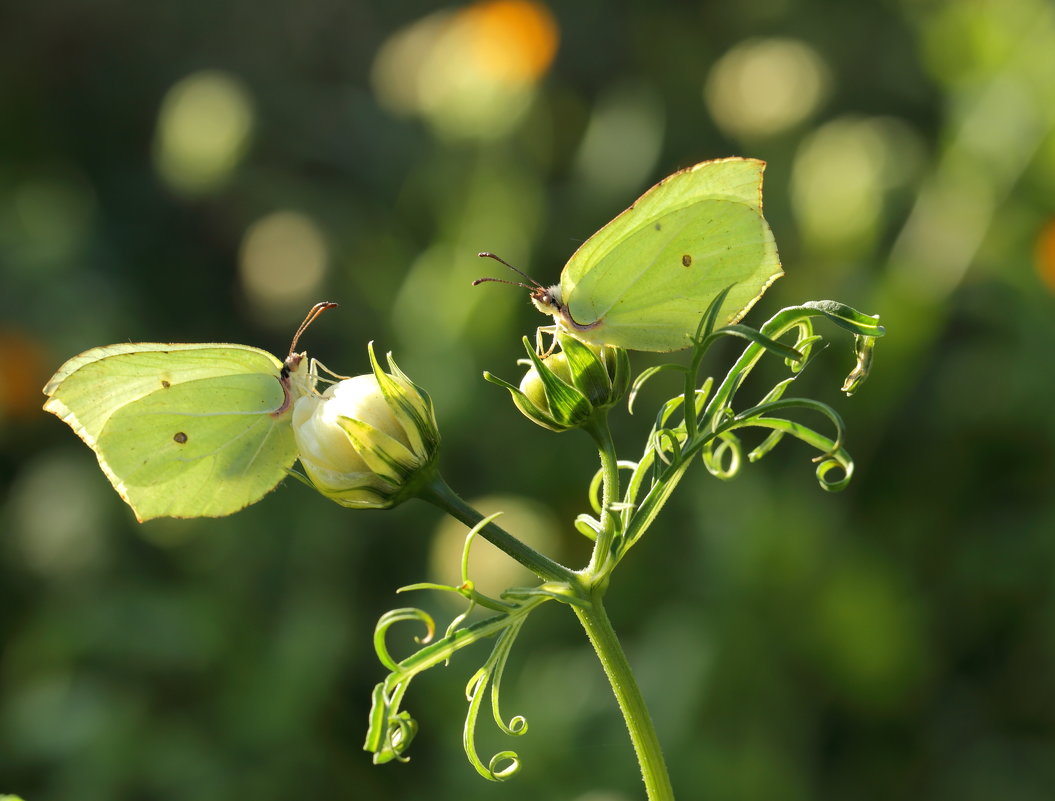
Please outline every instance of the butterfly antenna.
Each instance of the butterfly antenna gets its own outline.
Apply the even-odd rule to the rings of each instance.
[[[495,254],[490,252],[481,252],[477,255],[482,258],[490,258],[497,261],[518,274],[530,282],[530,285],[516,282],[493,278],[483,278],[473,281],[473,286],[486,282],[495,282],[509,284],[531,290],[543,287],[533,278]]]
[[[473,286],[488,282],[492,282],[505,284],[520,287],[532,291],[533,291],[538,287],[520,282],[510,281],[502,279],[490,277],[482,277],[484,278],[475,279],[472,283]]]
[[[292,339],[291,345],[288,359],[293,357],[300,337],[319,315],[325,311],[338,306],[336,302],[320,302],[314,305],[296,331]]]

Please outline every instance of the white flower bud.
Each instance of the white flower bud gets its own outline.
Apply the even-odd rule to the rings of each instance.
[[[413,479],[434,461],[439,438],[430,400],[426,394],[411,383],[388,356],[392,374],[382,372],[370,347],[370,359],[375,372],[339,381],[320,395],[312,393],[297,399],[293,411],[293,428],[302,466],[317,489],[341,505],[360,508],[387,508],[397,504],[413,493],[416,486]]]

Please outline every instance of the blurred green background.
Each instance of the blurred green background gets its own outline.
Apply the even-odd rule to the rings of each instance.
[[[450,483],[487,508],[515,509],[507,524],[577,567],[587,551],[572,526],[595,462],[587,437],[534,428],[480,372],[518,376],[519,338],[542,322],[519,290],[468,283],[501,269],[474,256],[491,249],[548,283],[577,245],[660,177],[702,159],[742,154],[767,159],[766,207],[787,271],[746,319],[756,326],[782,306],[829,296],[883,317],[888,328],[869,383],[850,401],[837,391],[853,357],[840,335],[796,387],[842,412],[859,470],[847,492],[831,496],[817,488],[808,449],[790,442],[727,484],[697,469],[613,581],[609,606],[656,717],[679,798],[722,801],[907,798],[1024,801],[1055,798],[1055,371],[1055,10],[1048,0],[744,0],[732,3],[497,2],[439,8],[431,3],[49,0],[7,5],[0,17],[0,789],[36,801],[450,798],[622,800],[643,797],[632,752],[600,670],[570,614],[552,605],[532,618],[514,651],[503,697],[508,713],[526,712],[532,729],[514,742],[482,729],[482,752],[514,747],[526,763],[519,777],[499,786],[479,779],[460,753],[464,684],[486,652],[466,653],[415,683],[405,704],[422,724],[408,764],[373,767],[362,749],[371,686],[385,675],[371,648],[372,625],[383,610],[416,601],[449,619],[439,599],[395,596],[396,586],[457,576],[450,531],[424,503],[386,513],[345,511],[293,481],[230,519],[136,523],[70,429],[41,411],[40,387],[61,361],[93,345],[140,340],[243,342],[284,354],[294,327],[314,300],[339,301],[301,343],[337,373],[363,373],[370,338],[433,395],[444,440],[442,464]],[[638,454],[652,412],[616,421],[622,456]],[[517,583],[497,560],[477,572]]]

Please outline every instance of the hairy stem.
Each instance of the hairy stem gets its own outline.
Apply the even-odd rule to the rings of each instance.
[[[651,717],[621,645],[604,608],[600,591],[594,591],[591,605],[573,606],[573,610],[583,626],[607,676],[628,729],[639,764],[649,801],[673,801],[674,795],[664,759]]]
[[[611,553],[617,532],[617,519],[609,507],[620,496],[618,462],[614,443],[606,419],[602,417],[585,429],[597,443],[601,465],[602,485],[600,522],[601,529],[595,542],[589,565],[583,574],[587,576],[595,576],[606,580],[609,570],[604,568],[611,563]]]

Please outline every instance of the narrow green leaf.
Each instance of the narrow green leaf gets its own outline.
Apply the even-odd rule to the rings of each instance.
[[[813,309],[821,312],[829,319],[837,325],[853,333],[875,337],[879,337],[885,335],[885,328],[880,324],[878,315],[871,316],[864,314],[845,304],[830,300],[823,300],[803,303],[802,308]]]
[[[680,365],[668,363],[647,368],[640,373],[632,383],[628,399],[628,409],[631,414],[633,413],[633,405],[638,394],[646,382],[659,373],[666,371],[675,371],[685,373],[685,368]]]
[[[798,350],[768,337],[757,330],[743,324],[736,324],[718,329],[713,336],[726,335],[741,338],[759,344],[767,350],[785,359],[800,363],[804,358],[804,354]]]

